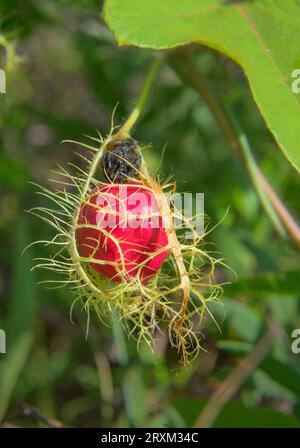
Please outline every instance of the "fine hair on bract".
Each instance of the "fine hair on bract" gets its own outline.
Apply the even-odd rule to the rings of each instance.
[[[222,259],[216,259],[206,250],[204,241],[207,232],[198,233],[194,225],[195,217],[185,217],[181,210],[177,210],[172,199],[176,187],[175,182],[167,180],[162,183],[159,176],[152,178],[147,169],[140,146],[139,148],[142,162],[138,176],[144,187],[154,193],[168,236],[168,245],[162,250],[168,250],[169,254],[161,269],[144,284],[140,279],[139,273],[130,279],[124,273],[122,258],[119,266],[115,266],[121,280],[117,283],[103,276],[91,267],[91,263],[109,263],[90,256],[86,258],[79,253],[76,237],[80,207],[84,204],[89,204],[89,193],[104,183],[97,179],[96,175],[103,153],[110,142],[123,136],[118,133],[113,125],[107,137],[89,137],[94,144],[78,143],[84,148],[85,154],[80,154],[86,165],[86,170],[69,163],[69,169],[61,168],[55,173],[60,175],[61,191],[53,191],[38,185],[40,195],[45,196],[53,202],[54,208],[36,207],[30,210],[32,214],[37,215],[55,229],[56,233],[51,240],[35,242],[55,247],[55,253],[48,258],[37,258],[35,268],[48,269],[64,276],[63,280],[49,280],[50,283],[57,282],[56,287],[67,286],[71,288],[75,295],[74,305],[79,300],[88,314],[88,326],[91,311],[95,312],[101,321],[105,321],[110,313],[117,313],[129,335],[136,338],[139,347],[143,340],[152,348],[155,337],[163,328],[167,328],[171,346],[178,350],[185,365],[198,355],[201,345],[200,328],[205,311],[214,319],[208,307],[209,303],[219,300],[223,289],[215,280],[215,266],[223,263]],[[106,233],[105,238],[113,238],[107,230],[97,229]],[[188,230],[192,238],[186,239],[184,230]],[[153,251],[148,257],[157,256],[157,251]],[[139,269],[149,260],[145,260]]]

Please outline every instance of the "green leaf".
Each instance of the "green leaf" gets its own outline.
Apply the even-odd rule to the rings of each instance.
[[[240,280],[224,287],[225,293],[228,296],[232,296],[245,294],[253,296],[261,296],[263,297],[278,294],[282,296],[298,295],[299,291],[299,279],[300,271],[289,271],[291,272],[274,274],[272,273],[259,275],[253,278]]]
[[[221,351],[225,351],[238,355],[245,354],[249,353],[253,348],[254,347],[252,343],[247,342],[232,340],[219,340],[216,345]]]
[[[226,311],[226,322],[235,333],[245,342],[255,342],[257,339],[261,330],[263,322],[260,315],[254,310],[245,304],[238,303],[228,299],[224,297],[223,301],[224,307]]]
[[[126,409],[126,413],[129,420],[136,428],[146,423],[148,412],[148,403],[145,384],[144,382],[142,369],[137,365],[128,369],[125,375],[123,382],[123,389],[125,405]]]
[[[283,300],[281,295],[277,296],[273,296],[269,297],[270,308],[271,308],[275,316],[278,321],[285,325],[292,324],[298,316],[298,296],[292,297],[287,297]]]
[[[268,408],[248,408],[240,403],[231,403],[226,405],[215,423],[213,427],[238,428],[299,428],[300,424],[298,420],[292,416],[281,413]]]
[[[0,367],[0,373],[1,377],[0,382],[0,422],[1,422],[7,410],[13,390],[19,378],[19,376],[22,371],[27,359],[32,345],[33,339],[33,334],[29,331],[23,334],[21,339],[16,343],[12,345],[9,349],[10,350]]]
[[[294,427],[300,427],[300,423],[294,417],[277,412],[267,408],[248,408],[240,402],[232,402],[226,404],[212,427],[227,428],[275,428],[279,427],[283,428]],[[174,400],[174,406],[180,413],[186,422],[187,427],[192,427],[207,402],[201,400],[185,399]]]
[[[259,367],[263,371],[270,376],[273,380],[293,393],[295,396],[300,397],[300,375],[296,364],[295,368],[289,365],[278,360],[271,356],[267,356],[262,362]],[[227,351],[236,355],[239,356],[248,354],[254,347],[254,345],[248,343],[231,340],[224,340],[217,343],[217,347],[221,350]]]
[[[300,56],[300,39],[290,37],[297,36],[300,27],[300,4],[293,0],[257,0],[249,2],[214,0],[151,0],[106,0],[104,14],[107,24],[115,34],[117,40],[120,45],[136,45],[142,47],[157,49],[166,49],[194,42],[199,43],[220,51],[238,63],[246,73],[255,100],[267,124],[285,155],[293,166],[300,172],[300,152],[299,148],[300,130],[299,95],[292,92],[292,74],[295,69],[299,68],[297,62]]]
[[[300,375],[297,370],[271,357],[267,357],[259,367],[268,374],[272,379],[292,392],[298,397],[300,397]]]
[[[29,239],[24,221],[20,220],[16,235],[14,265],[15,267],[13,279],[14,290],[8,311],[8,319],[4,329],[7,331],[7,354],[3,355],[0,366],[0,423],[3,418],[9,405],[12,393],[26,362],[29,355],[33,340],[33,320],[36,314],[37,308],[37,295],[36,286],[33,274],[30,270],[32,263],[32,259],[28,250],[22,257],[21,254]]]
[[[116,350],[118,360],[121,365],[126,365],[128,362],[128,357],[127,346],[123,327],[118,314],[116,310],[114,308],[114,310],[111,314],[111,323],[113,335],[113,338]]]
[[[256,263],[255,256],[251,252],[247,246],[241,240],[237,232],[228,230],[224,228],[218,228],[214,233],[213,237],[212,237],[215,244],[224,256],[227,264],[233,269],[234,273],[241,277],[246,276],[248,272],[254,269]],[[232,276],[234,279],[235,277],[233,274]]]
[[[262,399],[264,397],[269,397],[281,399],[286,400],[293,403],[293,402],[297,401],[297,398],[291,391],[274,380],[271,376],[267,374],[261,369],[258,369],[253,372],[252,379],[255,388],[256,394],[260,394]]]

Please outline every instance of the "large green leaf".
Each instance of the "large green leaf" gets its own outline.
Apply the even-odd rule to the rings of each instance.
[[[300,121],[299,94],[293,93],[292,88],[292,73],[297,67],[300,56],[300,40],[296,37],[300,28],[300,2],[293,0],[255,0],[249,1],[193,0],[106,0],[104,14],[106,22],[113,31],[120,45],[133,45],[158,49],[166,49],[194,42],[204,44],[225,54],[237,62],[246,73],[256,102],[267,124],[285,155],[295,168],[300,170]]]

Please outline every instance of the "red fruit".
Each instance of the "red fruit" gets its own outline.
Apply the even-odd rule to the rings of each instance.
[[[81,206],[76,233],[78,248],[81,256],[109,263],[99,264],[95,262],[90,262],[90,266],[104,276],[118,282],[124,279],[129,280],[137,275],[140,281],[144,283],[159,270],[169,252],[168,249],[163,250],[168,244],[168,239],[159,210],[155,195],[146,186],[139,182],[125,184],[103,184],[92,191],[86,203]]]

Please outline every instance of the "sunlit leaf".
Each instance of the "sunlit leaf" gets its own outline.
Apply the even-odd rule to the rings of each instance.
[[[300,25],[300,4],[292,0],[263,0],[226,2],[222,0],[151,0],[105,0],[105,20],[114,33],[119,45],[130,45],[158,49],[167,49],[190,43],[200,43],[222,52],[238,63],[246,73],[255,100],[266,122],[284,153],[293,166],[300,171],[300,152],[299,148],[300,132],[299,94],[291,87],[296,80],[292,77],[295,69],[299,68],[296,61],[299,59],[300,49],[299,39],[291,37],[297,35]]]

